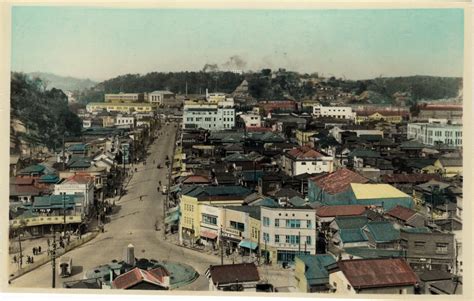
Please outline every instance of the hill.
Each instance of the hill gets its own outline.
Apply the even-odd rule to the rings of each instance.
[[[55,75],[57,74],[38,72],[32,72],[27,74],[33,78],[37,77],[41,79],[48,89],[56,88],[65,91],[78,91],[91,88],[98,83],[89,79],[82,79],[73,77],[63,76]]]

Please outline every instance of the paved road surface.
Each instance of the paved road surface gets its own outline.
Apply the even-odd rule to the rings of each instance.
[[[117,204],[121,209],[111,217],[111,222],[105,225],[105,233],[99,234],[97,238],[68,253],[73,259],[73,276],[63,279],[57,277],[56,287],[62,287],[63,280],[67,281],[81,279],[84,272],[98,265],[107,263],[114,259],[123,259],[123,249],[131,242],[135,247],[135,256],[149,258],[187,263],[195,268],[201,276],[194,282],[180,289],[187,290],[208,290],[208,281],[203,275],[210,264],[220,264],[219,257],[193,251],[173,244],[168,241],[164,241],[161,231],[155,231],[155,220],[162,221],[162,212],[164,196],[157,192],[158,181],[166,184],[167,170],[164,163],[167,154],[171,159],[176,129],[173,123],[163,126],[161,135],[150,148],[151,155],[147,158],[149,163],[144,166],[140,164],[137,171],[133,176],[128,186],[128,193]],[[51,288],[51,264],[49,263],[11,282],[11,287]],[[159,161],[163,165],[162,169],[155,168]],[[144,201],[139,200],[141,194]],[[152,164],[154,159],[157,164]]]

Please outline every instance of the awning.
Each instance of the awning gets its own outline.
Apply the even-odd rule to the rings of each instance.
[[[216,239],[217,237],[217,233],[209,231],[207,231],[203,230],[202,232],[201,230],[201,235],[199,236],[204,237],[210,239]]]
[[[248,249],[255,250],[257,247],[258,246],[257,243],[246,240],[242,240],[239,244],[239,247],[243,247]]]
[[[169,224],[177,222],[179,220],[180,212],[178,211],[176,211],[168,215],[165,219],[165,223]]]
[[[171,193],[180,191],[181,189],[179,185],[174,185],[176,186],[172,186],[169,191],[171,192]]]

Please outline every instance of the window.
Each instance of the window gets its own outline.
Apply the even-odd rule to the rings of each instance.
[[[287,220],[286,221],[286,227],[289,228],[300,228],[300,220],[293,219],[289,219]]]
[[[441,254],[447,254],[448,252],[448,243],[436,243],[436,253]]]
[[[311,245],[312,239],[311,241],[311,236],[306,236],[306,243],[307,245]]]
[[[204,214],[202,214],[202,222],[206,224],[217,225],[217,217],[215,216]]]
[[[351,286],[349,285],[347,285],[347,290],[351,290]]]
[[[425,246],[425,242],[423,241],[416,241],[414,242],[415,248],[423,248],[423,250]]]
[[[279,243],[280,242],[279,239],[279,235],[275,235],[275,239],[274,237],[275,241],[275,243]]]
[[[301,165],[306,165],[306,162],[301,162]]]
[[[275,223],[274,221],[275,227],[279,227],[279,219],[275,219]]]
[[[237,222],[233,221],[230,221],[230,227],[236,230],[243,232],[245,229],[245,225],[242,223]]]
[[[265,242],[269,242],[269,234],[264,232],[263,235],[263,239]]]
[[[307,220],[307,228],[311,228],[312,226],[311,220]]]
[[[265,226],[269,226],[270,222],[269,218],[267,217],[263,217],[263,225]]]
[[[299,244],[300,241],[299,236],[293,235],[286,235],[285,240],[286,243],[293,244]]]

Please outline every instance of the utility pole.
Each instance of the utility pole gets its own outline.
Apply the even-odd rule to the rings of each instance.
[[[57,234],[53,233],[52,251],[52,288],[55,288],[55,286],[56,278],[55,280],[56,274],[56,235]]]
[[[19,245],[19,250],[20,252],[19,259],[18,263],[19,261],[19,267],[21,270],[22,264],[22,260],[23,256],[22,252],[21,239],[21,235],[23,235],[19,233],[18,237]]]
[[[220,245],[221,253],[220,251],[221,255],[221,265],[225,264],[224,263],[224,248],[223,244],[222,229],[222,224],[220,227]]]
[[[63,226],[63,231],[65,235],[66,231],[66,195],[65,193],[61,194],[63,195],[63,221],[64,225]]]

